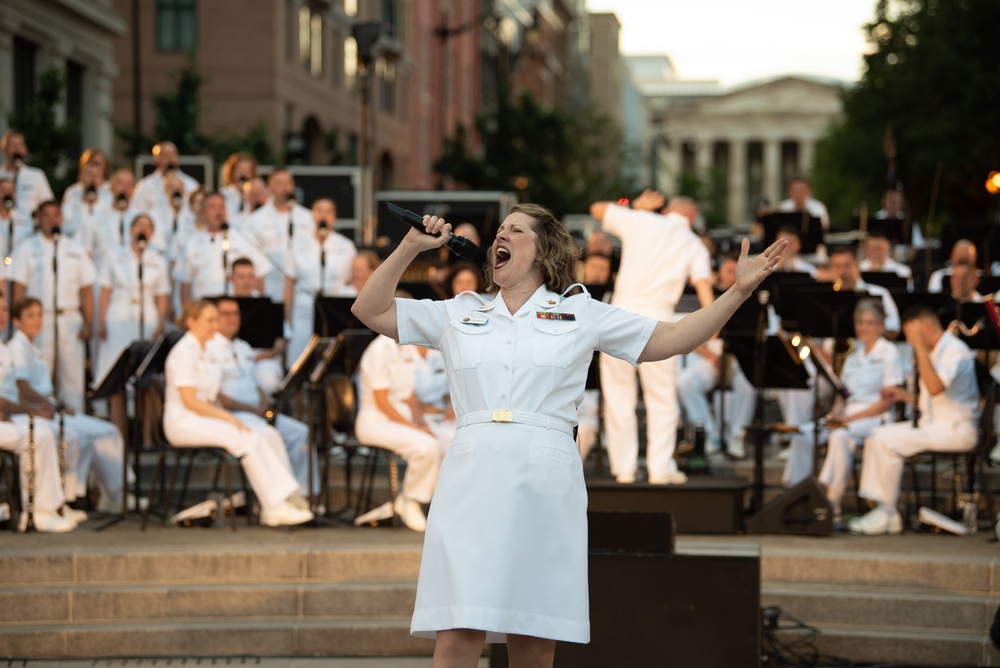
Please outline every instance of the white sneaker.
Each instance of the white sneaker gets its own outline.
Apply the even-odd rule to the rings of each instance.
[[[402,520],[405,525],[412,530],[418,532],[424,532],[426,528],[426,518],[420,504],[414,500],[408,499],[401,495],[398,495],[395,500],[393,506],[394,511]]]
[[[88,515],[85,511],[72,508],[68,505],[64,504],[60,510],[62,516],[71,520],[78,525],[81,524],[89,519]]]
[[[636,475],[633,473],[624,473],[616,475],[615,479],[617,483],[622,484],[631,484],[635,483],[636,479]]]
[[[686,474],[680,471],[674,471],[662,476],[649,476],[648,480],[649,484],[664,485],[683,484],[687,482],[688,478]]]
[[[992,449],[989,454],[989,458],[991,462],[1000,464],[1000,442],[998,442]]]
[[[35,511],[34,516],[34,527],[38,532],[51,533],[66,533],[74,530],[78,526],[72,519],[61,516],[54,512],[46,511]]]
[[[378,521],[390,519],[394,516],[393,503],[387,500],[385,503],[355,518],[352,522],[357,526],[361,526],[367,524],[375,525]]]
[[[310,521],[314,519],[314,514],[310,511],[296,508],[287,501],[285,501],[275,508],[262,510],[260,517],[260,521],[263,526],[290,526],[302,524]]]
[[[861,535],[874,535],[897,534],[902,533],[902,519],[899,511],[886,512],[876,507],[861,517],[852,519],[848,524],[848,531]]]
[[[730,456],[735,459],[746,459],[746,453],[743,440],[742,439],[736,440],[735,439],[727,444],[727,451]]]
[[[775,457],[778,461],[786,461],[789,459],[791,452],[791,447],[789,446],[784,448],[777,453]]]
[[[120,499],[112,499],[102,495],[98,501],[96,507],[96,511],[100,514],[119,514],[122,510],[122,504]],[[148,505],[148,499],[143,498],[139,503],[134,494],[128,493],[126,501],[127,508],[130,512],[134,511],[138,508],[143,509]]]

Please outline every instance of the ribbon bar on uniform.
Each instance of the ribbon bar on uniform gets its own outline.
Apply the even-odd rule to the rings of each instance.
[[[470,412],[458,418],[456,426],[460,428],[468,425],[486,423],[514,423],[531,425],[560,431],[573,437],[575,426],[563,420],[537,414],[524,412],[517,412],[504,410]]]

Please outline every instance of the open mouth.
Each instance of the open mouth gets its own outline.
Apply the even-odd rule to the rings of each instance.
[[[495,269],[498,269],[508,263],[511,257],[510,251],[506,248],[502,246],[498,246],[495,255]]]

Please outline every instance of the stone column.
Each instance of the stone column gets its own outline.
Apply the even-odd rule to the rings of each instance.
[[[113,100],[113,82],[117,72],[117,65],[111,60],[104,60],[98,64],[87,68],[85,78],[83,143],[85,147],[90,146],[97,147],[111,155],[114,147],[114,130],[112,118]]]
[[[713,142],[705,139],[695,139],[695,167],[696,175],[701,179],[706,179],[712,164],[712,150]]]
[[[763,193],[771,203],[775,203],[779,201],[783,198],[783,193],[780,192],[780,151],[781,145],[779,141],[775,140],[764,140],[763,145]]]
[[[799,173],[807,175],[811,178],[813,174],[816,144],[816,140],[812,138],[803,138],[799,143]]]
[[[747,221],[746,210],[747,204],[746,181],[747,176],[746,171],[747,145],[745,139],[731,139],[729,143],[729,155],[727,199],[727,216],[729,225],[738,228],[744,227]]]

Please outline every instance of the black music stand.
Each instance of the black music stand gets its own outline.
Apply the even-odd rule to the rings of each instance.
[[[280,302],[274,302],[266,297],[235,297],[241,312],[241,327],[238,334],[238,338],[242,339],[255,349],[268,349],[273,347],[277,339],[283,338],[284,305]]]
[[[769,302],[773,307],[776,313],[785,321],[793,323],[796,316],[795,307],[798,290],[819,286],[818,282],[807,273],[799,272],[787,272],[779,271],[773,273],[765,279],[759,287],[759,290],[766,290],[770,293]],[[753,322],[749,330],[753,331]]]
[[[795,319],[798,324],[797,329],[804,333],[817,338],[832,337],[838,339],[854,337],[853,312],[859,300],[871,296],[867,293],[850,290],[835,290],[831,284],[818,284],[812,287],[804,287],[797,290],[794,301]]]
[[[764,485],[764,456],[765,436],[769,431],[764,422],[765,388],[808,389],[808,374],[792,348],[780,336],[766,336],[767,314],[767,305],[759,302],[759,291],[741,305],[722,331],[722,335],[726,351],[733,353],[745,375],[754,387],[756,396],[754,421],[750,428],[755,433],[754,479],[751,503],[749,510],[752,514],[763,507]]]
[[[919,305],[927,306],[936,312],[941,321],[942,327],[946,327],[954,319],[958,311],[956,302],[948,292],[937,293],[924,290],[910,292],[903,290],[890,290],[890,294],[897,305],[901,318],[905,317],[910,310]]]
[[[137,390],[147,390],[153,376],[164,372],[167,355],[175,344],[183,337],[185,331],[171,330],[161,334],[153,343],[135,371],[135,386]]]
[[[314,307],[314,333],[322,337],[331,337],[335,336],[345,329],[365,329],[364,324],[350,311],[355,299],[355,297],[334,297],[316,296]]]
[[[135,372],[154,344],[150,341],[142,339],[134,341],[123,350],[112,367],[101,380],[100,385],[90,393],[90,399],[109,399],[118,394],[125,392],[128,384],[135,381]],[[140,450],[142,415],[141,401],[136,400],[135,415],[132,420],[130,432],[124,441],[125,445],[122,462],[123,484],[123,492],[121,513],[113,517],[96,529],[101,531],[119,523],[128,517],[127,497],[128,493],[128,442],[132,441],[133,462],[136,475],[135,496],[139,499]]]
[[[912,227],[905,218],[879,218],[874,215],[869,215],[867,219],[866,230],[868,236],[880,235],[885,237],[893,244],[901,244],[911,245]],[[851,229],[860,231],[860,216],[852,217]]]
[[[908,290],[909,279],[894,272],[888,271],[865,271],[861,273],[863,280],[867,283],[884,287],[890,290]]]
[[[798,233],[801,244],[800,253],[808,255],[816,252],[817,246],[823,244],[823,229],[821,220],[817,217],[811,217],[807,211],[799,212],[775,212],[762,216],[757,220],[764,226],[764,248],[768,247],[774,242],[779,231],[784,228],[794,228]]]

